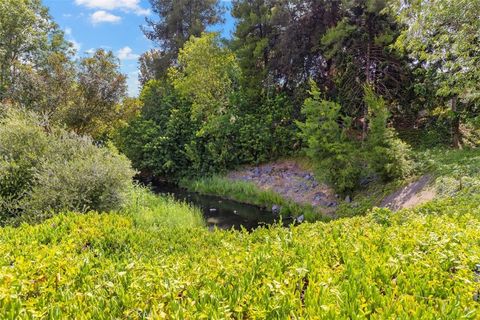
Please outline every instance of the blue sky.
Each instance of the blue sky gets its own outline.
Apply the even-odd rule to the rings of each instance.
[[[120,59],[122,72],[128,76],[129,96],[138,96],[138,58],[140,54],[154,47],[153,43],[144,37],[140,27],[145,24],[145,17],[156,19],[151,12],[148,0],[43,0],[44,5],[49,7],[51,15],[66,33],[66,38],[73,43],[77,49],[79,56],[84,56],[98,48],[102,48],[113,51]],[[227,13],[225,24],[216,26],[212,29],[222,32],[223,36],[229,37],[234,27],[234,22],[231,16]]]

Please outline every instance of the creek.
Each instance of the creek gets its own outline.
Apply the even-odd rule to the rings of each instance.
[[[276,222],[279,219],[270,211],[261,207],[249,204],[242,203],[216,196],[204,195],[188,191],[170,183],[162,182],[157,182],[151,187],[155,193],[163,195],[171,195],[175,200],[186,202],[200,209],[209,228],[212,229],[215,227],[222,229],[232,229],[241,230],[243,228],[250,231],[261,226],[270,225]]]

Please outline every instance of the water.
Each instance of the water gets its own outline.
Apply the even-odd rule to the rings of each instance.
[[[177,200],[189,203],[196,207],[200,208],[207,224],[211,228],[217,227],[221,229],[233,229],[240,230],[242,227],[250,231],[261,226],[269,225],[275,223],[277,219],[272,212],[263,208],[256,206],[225,199],[215,196],[201,195],[197,193],[189,192],[172,184],[160,182],[154,184],[152,188],[155,193],[162,194],[170,194]]]

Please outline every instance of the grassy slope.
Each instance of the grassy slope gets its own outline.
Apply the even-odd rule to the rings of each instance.
[[[134,187],[131,193],[131,198],[126,206],[120,213],[130,217],[136,226],[142,228],[175,228],[179,227],[184,228],[201,227],[205,226],[202,214],[199,209],[193,208],[189,205],[184,203],[180,203],[169,197],[159,197],[150,192],[146,189],[139,187]]]
[[[437,148],[427,149],[423,148],[414,151],[415,163],[415,169],[416,175],[404,181],[395,181],[387,183],[374,183],[366,189],[357,191],[354,195],[356,205],[341,203],[337,213],[338,216],[345,217],[350,217],[363,214],[373,207],[380,204],[385,197],[401,187],[415,180],[420,176],[426,174],[432,175],[433,179],[433,186],[437,191],[439,197],[454,196],[462,189],[469,188],[471,193],[480,193],[480,149],[473,149],[457,150],[446,148]]]

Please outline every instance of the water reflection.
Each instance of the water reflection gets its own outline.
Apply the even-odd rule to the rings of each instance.
[[[252,230],[263,225],[275,224],[276,218],[271,211],[253,205],[245,204],[230,200],[223,199],[219,197],[213,196],[202,195],[195,193],[189,192],[170,183],[161,183],[155,183],[152,188],[155,193],[162,194],[170,194],[177,200],[187,202],[201,209],[208,226],[211,228],[217,227],[223,229],[229,229],[233,228],[239,230],[243,227],[248,230]]]

